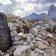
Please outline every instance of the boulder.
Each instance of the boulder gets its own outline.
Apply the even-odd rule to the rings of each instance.
[[[38,34],[38,29],[34,27],[35,28],[30,29],[30,33],[31,33],[36,36],[38,35],[37,32]]]
[[[35,48],[34,51],[36,53],[44,53],[44,51],[38,48]]]
[[[35,45],[35,47],[39,48],[40,49],[46,49],[48,46],[40,41],[37,41]]]
[[[17,33],[14,29],[14,31],[11,31],[10,35],[11,33],[11,37],[13,37],[18,34]]]
[[[31,56],[37,56],[35,52],[33,50],[31,53]]]
[[[23,46],[19,45],[21,46],[18,46],[14,52],[14,56],[31,56],[31,50],[29,46],[21,45]]]
[[[10,35],[10,31],[8,27],[7,19],[5,15],[4,14],[0,12],[0,50],[4,51],[4,52],[10,47],[12,43]]]

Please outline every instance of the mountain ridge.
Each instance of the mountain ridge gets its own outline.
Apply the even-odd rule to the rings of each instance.
[[[34,19],[38,19],[39,20],[43,19],[48,15],[44,13],[39,14],[41,15],[34,13],[33,13],[30,15],[25,17],[25,18],[33,20]]]

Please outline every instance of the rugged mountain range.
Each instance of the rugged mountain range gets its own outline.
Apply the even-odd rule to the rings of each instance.
[[[56,20],[56,6],[52,5],[51,5],[49,10],[48,13],[48,19],[52,19]]]
[[[33,20],[34,19],[41,20],[45,18],[46,18],[47,15],[44,13],[43,13],[39,15],[35,13],[33,13],[30,15],[25,17],[25,18]]]
[[[56,20],[56,6],[54,6],[53,3],[50,7],[49,12],[48,10],[48,14],[43,13],[39,15],[35,13],[33,13],[30,15],[25,17],[25,18],[33,20],[42,20],[47,18],[48,19]]]

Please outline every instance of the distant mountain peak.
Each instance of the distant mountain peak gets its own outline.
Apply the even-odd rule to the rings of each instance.
[[[33,13],[28,16],[37,16],[37,14],[35,13]]]
[[[36,19],[37,20],[41,20],[45,18],[46,16],[46,14],[44,13],[40,14],[40,15],[36,13],[34,13],[30,14],[30,15],[25,17],[25,18],[33,20]]]
[[[48,19],[51,19],[56,18],[56,6],[54,6],[53,3],[50,7],[49,11],[48,12]]]
[[[54,8],[54,4],[53,3],[50,7],[50,9],[53,9]]]

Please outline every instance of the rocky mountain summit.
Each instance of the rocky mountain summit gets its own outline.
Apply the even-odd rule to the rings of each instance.
[[[56,6],[53,5],[53,3],[50,7],[49,11],[48,12],[48,19],[56,20]]]
[[[13,41],[12,46],[13,47],[10,47],[7,51],[7,53],[2,53],[4,52],[0,51],[1,55],[6,56],[56,56],[56,21],[50,20],[44,20],[32,23],[32,22],[26,19],[14,19],[14,21],[12,16],[10,20],[8,18],[8,25],[10,29],[10,33],[12,41]]]

